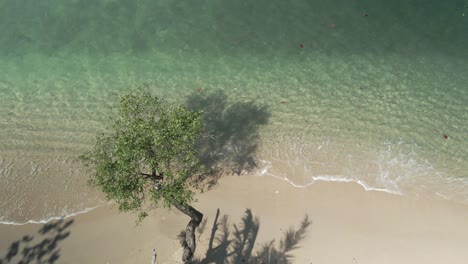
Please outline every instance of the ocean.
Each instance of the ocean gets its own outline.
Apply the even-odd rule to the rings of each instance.
[[[216,155],[225,155],[242,165],[237,172],[263,176],[266,181],[278,177],[301,189],[318,181],[355,182],[367,189],[417,197],[449,200],[457,203],[468,203],[468,1],[302,0],[215,0],[187,1],[151,0],[40,0],[0,0],[0,223],[7,224],[38,222],[88,211],[107,202],[102,194],[86,185],[87,176],[77,157],[92,147],[96,133],[103,132],[117,94],[131,87],[146,86],[154,93],[176,103],[189,104],[200,98],[214,107],[204,109],[209,114],[216,110],[225,126],[217,131],[230,136],[224,149],[218,149]]]

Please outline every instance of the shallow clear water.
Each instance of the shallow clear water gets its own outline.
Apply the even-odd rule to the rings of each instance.
[[[105,202],[101,194],[86,187],[83,169],[75,157],[92,146],[95,134],[103,130],[115,94],[131,86],[146,84],[156,93],[183,104],[202,87],[201,95],[220,90],[229,98],[229,104],[253,101],[265,107],[271,116],[267,124],[259,129],[259,146],[256,153],[259,167],[254,173],[283,178],[297,186],[306,186],[317,180],[354,181],[368,188],[415,196],[426,196],[468,203],[468,36],[468,3],[461,1],[411,1],[308,1],[198,1],[194,3],[177,3],[173,1],[84,0],[64,1],[0,0],[0,221],[21,223],[31,220],[37,221],[78,212]]]

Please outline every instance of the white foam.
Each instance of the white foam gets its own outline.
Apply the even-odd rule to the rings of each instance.
[[[288,178],[286,177],[281,177],[267,172],[265,174],[285,181],[292,185],[293,187],[300,188],[307,188],[312,185],[316,182],[318,181],[327,182],[333,182],[356,183],[363,187],[366,191],[377,191],[384,192],[397,195],[403,195],[403,193],[396,191],[388,189],[371,187],[366,183],[361,180],[345,178],[345,177],[336,175],[332,176],[327,175],[317,176],[312,177],[312,181],[306,184],[301,185],[294,182]]]
[[[87,213],[97,208],[110,204],[110,202],[103,205],[96,206],[88,208],[69,214],[62,216],[57,216],[42,220],[31,220],[24,222],[20,223],[16,222],[4,221],[0,221],[0,224],[11,225],[17,225],[36,224],[44,224],[54,220],[61,220],[82,214]]]
[[[267,175],[287,182],[294,187],[299,188],[307,188],[312,185],[317,181],[328,182],[336,182],[355,183],[360,185],[364,190],[369,191],[377,191],[384,192],[396,195],[405,195],[401,191],[397,190],[393,190],[384,188],[378,188],[370,186],[370,185],[362,180],[356,179],[351,179],[341,175],[326,175],[312,176],[311,181],[305,184],[298,184],[293,181],[285,176],[278,176],[268,171],[272,166],[271,162],[266,160],[261,160],[261,162],[267,164],[259,170],[258,176],[262,176]]]

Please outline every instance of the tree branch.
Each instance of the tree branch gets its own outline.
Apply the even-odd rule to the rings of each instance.
[[[185,233],[185,238],[182,244],[184,248],[182,258],[184,262],[192,258],[196,248],[196,240],[195,231],[196,227],[198,227],[201,222],[203,218],[203,214],[191,206],[189,205],[183,206],[179,204],[174,203],[174,205],[177,209],[191,218],[186,228]]]
[[[141,172],[140,173],[141,175],[147,178],[155,180],[161,180],[163,179],[163,175],[162,173],[158,175],[154,172],[152,173],[154,174],[149,174]]]
[[[142,173],[139,173],[143,176],[147,177],[145,178],[151,178],[149,179],[153,178],[153,175],[148,174],[140,172]]]

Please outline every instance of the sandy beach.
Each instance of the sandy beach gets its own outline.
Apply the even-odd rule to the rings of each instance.
[[[289,263],[464,263],[468,258],[468,207],[444,201],[429,201],[362,189],[359,185],[351,183],[318,182],[307,188],[298,189],[279,179],[249,176],[232,176],[223,178],[214,189],[199,195],[195,207],[203,212],[206,222],[202,222],[199,232],[195,263],[222,263],[242,251],[245,263],[253,263],[253,257],[265,252],[265,245],[269,244],[267,252],[290,255]],[[180,263],[181,248],[176,237],[189,221],[187,217],[174,210],[156,209],[140,226],[135,226],[136,217],[129,213],[119,213],[113,205],[99,208],[84,214],[47,224],[0,225],[0,249],[1,263],[18,263],[22,260],[38,260],[55,263],[151,263],[151,249],[157,248],[157,263]],[[294,249],[286,253],[278,244],[288,230],[296,231],[296,236],[291,236]],[[309,225],[301,232],[297,232],[307,216]],[[273,257],[268,263],[277,263]]]
[[[12,263],[151,263],[153,248],[157,250],[157,263],[181,263],[181,248],[178,237],[190,219],[175,209],[154,208],[140,225],[136,225],[137,216],[132,213],[120,213],[115,205],[105,202],[103,193],[86,185],[87,173],[79,156],[92,149],[98,135],[109,132],[118,97],[131,88],[144,87],[156,96],[193,110],[204,110],[204,132],[197,145],[204,169],[249,175],[222,177],[212,189],[197,195],[193,206],[204,214],[204,219],[197,231],[197,249],[192,263],[406,264],[468,263],[468,44],[468,1],[373,1],[319,0],[217,1],[110,0],[36,1],[3,0],[0,7],[0,264]],[[157,138],[139,142],[163,142],[156,132]],[[44,223],[61,216],[69,217]]]

